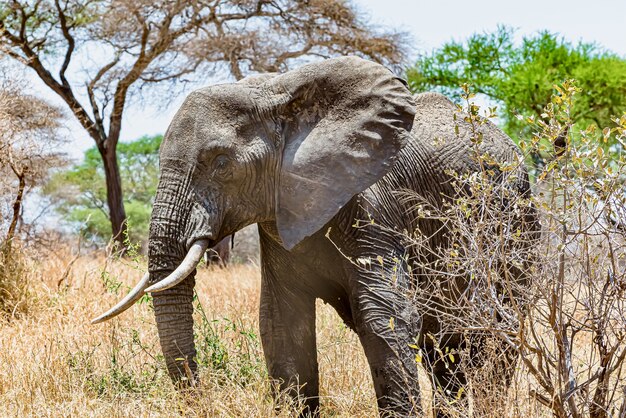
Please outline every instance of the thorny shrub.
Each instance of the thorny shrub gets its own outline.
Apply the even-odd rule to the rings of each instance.
[[[424,336],[424,341],[430,340],[437,354],[426,357],[422,346],[414,345],[417,363],[442,362],[446,368],[463,370],[468,378],[450,386],[459,389],[452,393],[433,378],[433,404],[453,416],[518,416],[524,414],[522,404],[533,404],[537,413],[562,417],[626,417],[626,269],[626,115],[614,119],[615,125],[601,130],[591,127],[582,131],[574,131],[571,109],[579,91],[572,80],[555,87],[555,93],[540,119],[529,118],[525,121],[533,126],[535,135],[519,143],[522,153],[517,164],[503,163],[482,152],[480,126],[495,114],[492,108],[482,116],[468,87],[464,87],[464,112],[456,115],[472,125],[475,158],[480,169],[472,173],[449,173],[457,194],[441,207],[434,207],[408,190],[406,198],[414,200],[413,211],[417,216],[438,221],[446,230],[446,244],[434,249],[423,231],[404,232],[402,238],[409,241],[416,255],[407,265],[417,285],[411,295],[424,317],[436,318],[442,325],[438,333]],[[545,165],[531,171],[533,194],[516,193],[514,185],[519,183],[519,165],[538,152],[550,157]],[[461,344],[452,349],[445,343],[452,334],[464,336]],[[507,390],[509,379],[515,383]]]

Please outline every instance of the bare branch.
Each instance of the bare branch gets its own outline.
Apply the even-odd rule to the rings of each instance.
[[[60,5],[59,0],[55,0],[55,4],[59,19],[61,30],[63,35],[67,42],[67,47],[64,59],[59,72],[59,77],[63,85],[66,89],[70,89],[70,85],[65,76],[66,71],[70,63],[71,59],[75,46],[75,41],[70,32],[67,23],[67,19],[65,14],[65,10],[62,10]]]

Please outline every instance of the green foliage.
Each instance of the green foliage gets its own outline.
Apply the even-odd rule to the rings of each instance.
[[[528,124],[528,118],[541,118],[555,91],[554,86],[574,78],[582,91],[571,110],[571,117],[577,126],[584,128],[591,124],[601,127],[611,125],[613,117],[622,115],[626,110],[626,60],[603,50],[595,45],[582,43],[574,45],[548,32],[542,32],[534,36],[523,38],[520,46],[514,42],[514,31],[506,27],[499,27],[494,33],[474,34],[464,42],[450,42],[429,54],[423,55],[407,73],[411,89],[416,92],[425,91],[439,91],[459,101],[463,93],[460,85],[469,84],[474,92],[486,95],[498,105],[500,121],[504,130],[515,140],[532,137],[534,126]],[[608,150],[617,142],[613,135],[604,147]],[[543,160],[542,156],[535,156],[535,160]]]
[[[84,233],[106,243],[110,237],[111,227],[108,212],[105,178],[101,159],[98,149],[94,147],[86,151],[83,161],[66,171],[56,173],[46,185],[43,190],[57,205],[58,212],[70,223],[83,225]],[[156,136],[145,136],[135,141],[118,144],[118,160],[124,193],[124,202],[129,223],[132,227],[128,240],[132,242],[146,241],[153,197],[155,195],[158,179],[158,151],[162,138],[161,134]]]
[[[260,342],[257,335],[250,324],[245,324],[241,320],[233,321],[228,318],[209,320],[198,298],[194,294],[195,306],[195,311],[200,320],[195,320],[195,337],[198,355],[196,359],[200,366],[208,368],[221,383],[228,381],[244,387],[253,380],[254,376],[264,375],[264,369],[263,362],[260,356]]]
[[[123,330],[111,333],[107,336],[111,344],[110,351],[105,353],[105,362],[97,365],[98,346],[91,349],[73,348],[67,348],[64,356],[66,364],[73,377],[80,378],[84,388],[92,392],[99,398],[115,398],[122,395],[135,394],[146,395],[151,391],[157,389],[163,378],[162,373],[164,359],[160,356],[152,359],[159,360],[151,364],[141,363],[139,374],[136,366],[144,352],[152,357],[151,351],[155,351],[155,347],[148,345],[141,340],[138,330],[131,328],[128,332]]]

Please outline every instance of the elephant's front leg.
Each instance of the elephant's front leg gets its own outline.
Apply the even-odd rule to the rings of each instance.
[[[419,389],[417,365],[414,348],[416,339],[420,331],[420,318],[406,295],[406,285],[408,278],[401,268],[391,269],[378,266],[372,271],[370,267],[355,273],[351,285],[351,296],[356,328],[370,366],[381,416],[423,416]]]
[[[315,298],[290,289],[277,282],[275,277],[268,278],[264,275],[261,288],[260,321],[261,340],[270,377],[279,382],[281,391],[285,391],[296,399],[300,399],[304,402],[305,408],[302,415],[317,415],[319,408],[319,385],[315,327]]]

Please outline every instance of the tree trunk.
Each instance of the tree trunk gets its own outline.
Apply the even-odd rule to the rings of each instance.
[[[99,148],[103,162],[105,177],[107,196],[107,202],[109,210],[109,216],[111,223],[113,240],[118,244],[118,249],[125,249],[124,241],[126,237],[127,230],[126,215],[123,200],[123,196],[120,173],[117,158],[116,151],[114,147]]]
[[[15,200],[13,204],[13,212],[11,221],[8,230],[5,242],[6,249],[10,251],[12,241],[15,235],[17,229],[17,225],[22,205],[23,197],[26,184],[25,179],[25,168],[19,175],[18,172],[14,170],[17,176],[19,181],[17,194]]]

